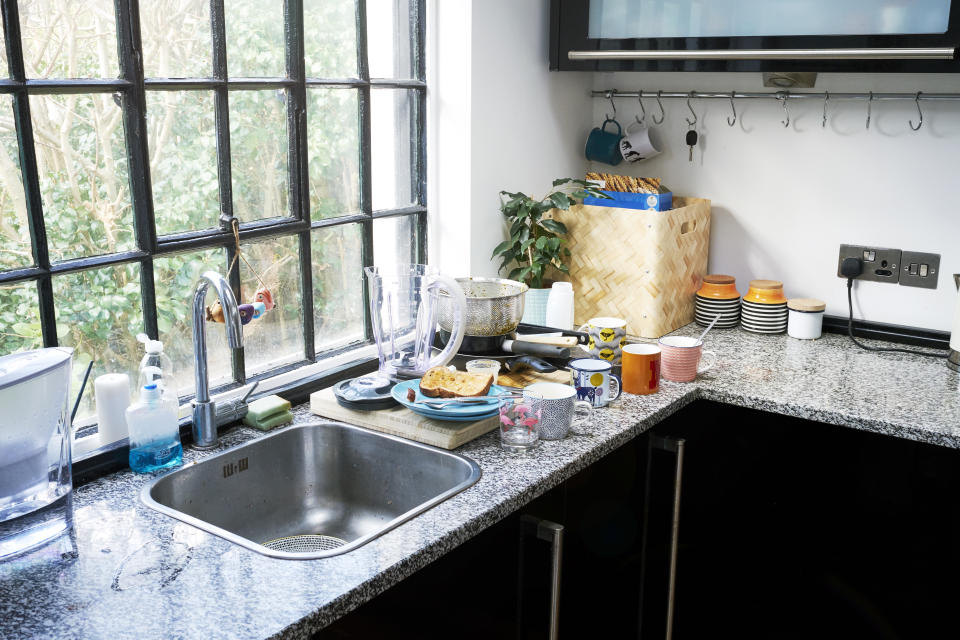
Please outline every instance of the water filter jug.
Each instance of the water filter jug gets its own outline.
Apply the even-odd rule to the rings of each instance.
[[[68,407],[73,349],[59,347],[12,354],[0,358],[0,560],[39,546],[69,531],[72,527],[72,493],[70,417]]]

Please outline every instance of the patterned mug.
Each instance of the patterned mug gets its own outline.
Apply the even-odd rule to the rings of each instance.
[[[578,331],[588,333],[589,337],[587,349],[593,357],[608,361],[614,364],[621,364],[622,348],[626,343],[626,320],[614,317],[598,317],[591,319],[584,325],[580,327]]]
[[[539,394],[541,398],[542,415],[539,427],[541,440],[558,440],[566,437],[571,428],[576,414],[581,413],[588,416],[593,407],[589,402],[576,400],[577,390],[570,385],[552,382],[539,382],[527,386],[524,390],[524,395],[533,393]]]
[[[605,360],[590,358],[582,358],[570,361],[568,365],[572,373],[573,381],[578,400],[584,400],[590,402],[593,407],[603,407],[620,396],[621,390],[621,382],[620,377],[612,373],[612,364]]]

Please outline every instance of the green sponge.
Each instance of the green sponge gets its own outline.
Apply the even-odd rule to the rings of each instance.
[[[265,431],[269,430],[276,427],[293,421],[294,417],[290,411],[282,411],[282,412],[259,418],[253,418],[248,414],[244,419],[244,423],[252,427]]]
[[[292,421],[293,416],[290,412],[291,403],[276,395],[272,395],[250,402],[244,421],[247,425],[264,430]]]

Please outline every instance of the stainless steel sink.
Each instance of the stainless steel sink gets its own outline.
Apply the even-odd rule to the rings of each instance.
[[[164,475],[143,488],[142,499],[149,507],[264,555],[290,559],[316,559],[349,552],[474,484],[482,475],[477,464],[465,457],[428,446],[346,425],[325,422],[291,427]]]

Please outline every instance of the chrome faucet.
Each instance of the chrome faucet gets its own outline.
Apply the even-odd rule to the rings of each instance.
[[[233,292],[227,281],[216,271],[208,271],[202,274],[197,284],[193,301],[193,338],[196,397],[192,405],[192,432],[195,448],[206,449],[217,447],[218,442],[215,403],[210,400],[208,381],[205,323],[205,298],[208,287],[212,285],[218,295],[223,312],[228,343],[231,348],[241,348],[243,344],[243,336],[238,305]]]

